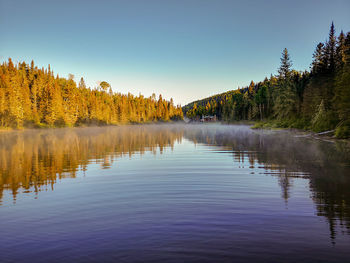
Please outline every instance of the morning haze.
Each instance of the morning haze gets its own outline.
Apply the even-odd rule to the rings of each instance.
[[[171,1],[0,1],[0,181],[0,262],[228,262],[348,262],[350,255],[350,22],[348,1]]]

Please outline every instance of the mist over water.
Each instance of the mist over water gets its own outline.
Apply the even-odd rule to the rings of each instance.
[[[348,143],[317,140],[294,132],[254,130],[244,125],[206,125],[165,124],[161,125],[133,125],[129,126],[17,131],[0,133],[0,262],[60,262],[64,261],[85,262],[117,261],[122,262],[215,262],[282,262],[310,261],[329,262],[344,262],[350,258],[350,149]]]

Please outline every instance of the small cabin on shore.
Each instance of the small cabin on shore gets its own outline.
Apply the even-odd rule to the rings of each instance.
[[[202,115],[202,119],[201,117],[200,122],[216,122],[217,119],[215,114],[214,116],[208,115],[206,116]]]

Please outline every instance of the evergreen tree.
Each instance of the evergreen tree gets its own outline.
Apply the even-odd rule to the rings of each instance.
[[[285,79],[285,80],[289,78],[291,70],[292,64],[287,48],[285,48],[282,53],[281,62],[281,63],[280,67],[278,71],[279,75],[280,78]]]
[[[337,69],[341,69],[344,66],[345,62],[345,36],[342,30],[339,36],[336,49],[336,65]]]
[[[296,107],[296,94],[293,86],[291,80],[291,69],[292,63],[287,49],[285,48],[282,53],[280,69],[278,70],[279,74],[278,84],[276,88],[275,95],[275,101],[274,106],[275,116],[279,119],[292,117],[290,116],[295,113]]]
[[[163,99],[161,94],[158,101],[155,99],[155,95],[149,98],[145,98],[141,94],[137,97],[130,94],[126,95],[113,93],[108,83],[104,81],[100,83],[100,88],[94,89],[86,88],[85,79],[81,78],[78,87],[74,80],[74,76],[70,74],[67,79],[58,76],[55,78],[49,64],[48,69],[38,69],[32,60],[30,66],[24,63],[19,63],[15,66],[10,58],[9,61],[0,65],[0,127],[43,126],[41,125],[54,126],[72,126],[84,124],[112,124],[134,122],[181,120],[183,117],[182,109],[179,105],[175,107],[172,100],[169,102]]]
[[[326,43],[319,43],[316,48],[311,66],[311,72],[298,72],[291,69],[292,63],[287,49],[283,49],[280,65],[277,76],[271,76],[258,83],[251,82],[247,87],[240,88],[191,103],[183,107],[183,111],[189,117],[196,120],[204,108],[204,113],[215,112],[219,119],[227,121],[234,120],[268,118],[272,120],[278,119],[277,124],[287,127],[308,128],[315,130],[322,130],[333,129],[337,125],[341,132],[337,132],[337,136],[342,137],[350,136],[350,47],[350,32],[345,35],[342,31],[336,38],[334,25],[332,22]],[[210,103],[210,111],[208,106]]]
[[[336,106],[337,112],[341,121],[350,121],[350,32],[349,32],[344,42],[344,59],[345,63],[343,68],[338,72],[336,79],[336,83],[335,96],[334,101]],[[349,125],[350,127],[350,122]]]
[[[315,51],[313,55],[313,60],[311,70],[312,73],[315,74],[319,73],[323,71],[324,71],[327,66],[326,64],[325,66],[325,61],[324,56],[325,58],[325,52],[324,45],[323,43],[319,43],[317,46]]]
[[[329,72],[333,72],[335,68],[336,49],[336,40],[334,23],[332,22],[330,29],[328,43],[327,41],[326,47],[326,51],[328,59],[328,69],[331,71]]]

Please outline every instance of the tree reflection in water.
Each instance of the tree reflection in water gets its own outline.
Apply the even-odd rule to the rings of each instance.
[[[350,235],[350,153],[348,143],[340,142],[331,143],[313,139],[299,137],[289,131],[255,131],[246,126],[212,125],[136,125],[134,126],[40,130],[31,130],[11,132],[3,132],[0,136],[0,201],[4,190],[11,191],[15,201],[19,191],[26,192],[38,192],[53,187],[57,180],[67,177],[74,178],[79,170],[86,171],[90,163],[100,164],[102,169],[109,169],[118,158],[125,156],[131,156],[136,153],[142,154],[148,151],[161,154],[166,147],[173,148],[176,142],[181,142],[184,137],[195,144],[199,143],[219,147],[229,148],[233,155],[234,162],[243,164],[243,160],[248,160],[251,168],[257,167],[264,168],[264,173],[278,177],[280,186],[282,190],[282,197],[287,202],[290,195],[290,189],[293,185],[293,178],[308,178],[312,198],[316,206],[318,215],[327,218],[330,228],[331,237],[334,241],[336,234],[335,225],[339,224]]]
[[[204,130],[198,129],[190,130],[184,135],[194,142],[199,143],[204,143],[219,146],[231,147],[234,157],[235,162],[239,162],[247,158],[251,166],[257,165],[261,167],[265,168],[265,173],[274,176],[278,176],[283,198],[287,201],[290,194],[290,188],[293,184],[293,178],[304,178],[308,179],[312,197],[317,209],[317,215],[326,217],[330,228],[331,237],[334,241],[336,235],[335,226],[337,223],[350,235],[350,147],[349,142],[329,142],[315,139],[308,137],[301,137],[288,131],[257,131],[249,129],[245,126],[238,128],[232,129],[229,125],[222,129],[215,127]]]
[[[20,188],[32,191],[37,192],[49,186],[53,189],[53,186],[57,180],[67,177],[74,178],[78,170],[86,171],[88,165],[92,162],[100,164],[103,169],[110,168],[114,161],[118,158],[127,155],[131,157],[134,153],[138,153],[142,154],[146,151],[156,152],[158,148],[161,154],[164,148],[169,146],[172,148],[176,141],[181,141],[182,137],[182,131],[178,129],[160,129],[155,126],[125,126],[121,127],[91,128],[60,129],[48,130],[37,130],[17,132],[7,132],[0,135],[0,200],[1,200],[4,188],[12,191],[14,200]]]

